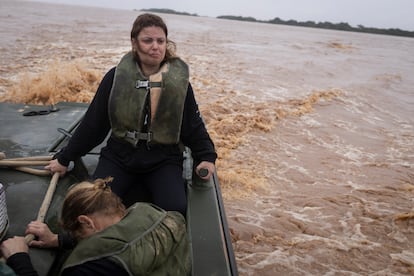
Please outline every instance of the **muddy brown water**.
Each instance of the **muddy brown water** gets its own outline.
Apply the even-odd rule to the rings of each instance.
[[[170,38],[177,43],[179,55],[190,65],[191,79],[202,114],[219,153],[217,167],[240,275],[414,275],[414,265],[414,39],[398,37],[223,20],[205,17],[162,15],[169,27]],[[90,101],[103,74],[117,63],[130,46],[129,35],[131,24],[139,12],[1,0],[0,5],[0,101],[47,104],[63,101]]]

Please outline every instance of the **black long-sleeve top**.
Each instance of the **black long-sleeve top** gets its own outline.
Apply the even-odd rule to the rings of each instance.
[[[115,72],[115,67],[108,71],[101,82],[95,95],[81,123],[70,140],[68,144],[57,156],[59,163],[67,166],[70,162],[84,155],[105,140],[111,128],[108,111],[108,103]],[[138,144],[137,148],[111,137],[108,139],[107,146],[100,152],[124,168],[132,168],[136,171],[148,171],[166,162],[179,162],[181,157],[178,145],[168,146],[155,146],[151,148],[147,147],[146,143]],[[191,149],[195,162],[208,161],[214,163],[217,157],[213,143],[207,131],[198,108],[191,85],[189,84],[185,101],[180,138],[183,144]]]
[[[78,275],[89,276],[87,275],[94,276],[98,275],[105,276],[111,276],[115,275],[119,276],[128,275],[127,271],[122,267],[116,264],[112,261],[107,258],[102,258],[97,260],[91,261],[66,269],[62,272],[62,276],[80,276]],[[25,252],[20,252],[14,254],[7,259],[7,265],[19,276],[38,276],[38,272],[34,268],[29,254]],[[75,241],[67,232],[59,233],[58,238],[59,250],[63,250],[72,249],[77,245]]]
[[[32,264],[29,254],[24,252],[20,252],[22,253],[17,253],[11,256],[7,259],[7,265],[12,268],[16,275],[23,276],[38,276],[38,274],[35,270]]]
[[[86,276],[88,275],[93,276],[99,275],[104,276],[111,276],[115,275],[119,276],[128,275],[127,271],[122,267],[118,265],[106,258],[96,260],[87,262],[67,269],[62,272],[62,276],[77,276],[81,275]],[[30,257],[28,253],[23,252],[21,253],[17,253],[9,257],[7,261],[7,265],[9,265],[18,276],[38,276],[38,272],[34,268],[31,261]]]

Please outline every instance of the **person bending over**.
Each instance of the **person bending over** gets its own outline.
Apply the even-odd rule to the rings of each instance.
[[[90,275],[191,275],[191,262],[189,242],[184,218],[179,212],[171,211],[167,212],[150,203],[137,203],[126,209],[118,196],[113,193],[107,184],[108,180],[98,179],[93,182],[83,182],[76,185],[66,194],[61,213],[61,220],[62,228],[67,231],[78,242],[62,266],[61,276]],[[14,237],[3,242],[0,246],[0,250],[8,265],[15,270],[17,275],[37,275],[31,264],[27,246],[23,237]],[[59,239],[57,234],[52,233],[46,224],[37,221],[29,223],[25,233],[35,235],[38,239],[31,242],[30,246],[39,247],[55,247],[59,245]]]

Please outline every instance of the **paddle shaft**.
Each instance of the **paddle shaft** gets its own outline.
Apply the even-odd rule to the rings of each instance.
[[[50,175],[50,171],[48,170],[35,169],[27,167],[14,167],[13,169],[23,172],[28,173],[35,175],[42,176],[46,176]]]
[[[49,161],[53,159],[53,156],[49,155],[45,155],[47,156],[36,156],[24,157],[8,158],[5,160],[14,161]],[[0,154],[1,156],[1,152]],[[5,159],[4,157],[3,159]]]
[[[49,208],[54,193],[56,189],[57,184],[59,177],[59,173],[54,173],[52,177],[47,191],[43,201],[39,210],[38,215],[36,220],[42,222],[44,222],[45,217]],[[33,234],[29,234],[25,236],[25,239],[28,244],[35,238]]]
[[[12,167],[31,166],[44,166],[49,164],[49,161],[45,160],[13,160],[3,159],[5,160],[0,160],[0,166]]]
[[[48,162],[53,159],[53,156],[33,156],[29,157],[7,158],[6,160],[6,155],[4,152],[0,152],[0,166],[10,167],[16,170],[40,176],[46,176],[50,174],[50,171],[37,169],[26,167],[27,166],[43,166],[48,165]]]

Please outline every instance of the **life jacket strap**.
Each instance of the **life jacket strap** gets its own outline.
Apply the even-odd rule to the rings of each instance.
[[[162,83],[160,82],[151,82],[148,80],[137,80],[136,83],[135,88],[137,89],[142,88],[146,88],[147,90],[153,87],[161,87],[162,85]]]
[[[131,131],[127,131],[124,136],[135,141],[135,145],[141,140],[147,141],[148,144],[152,139],[152,132],[146,132],[148,133],[143,132]]]

